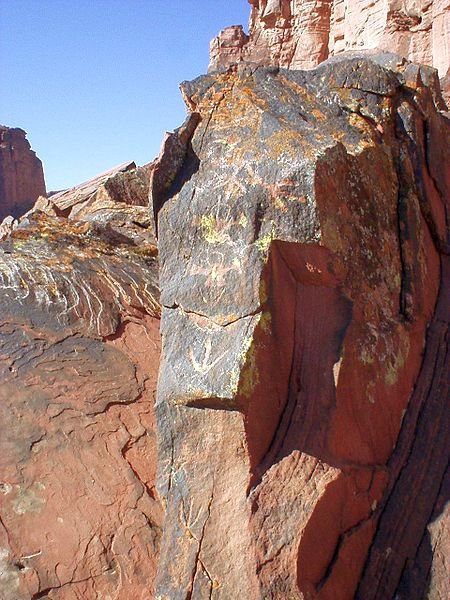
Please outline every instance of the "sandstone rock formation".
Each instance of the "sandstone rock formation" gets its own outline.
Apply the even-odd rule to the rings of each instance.
[[[26,133],[20,128],[10,128],[0,125],[0,222],[9,215],[16,218],[21,216],[32,207],[38,196],[45,195],[46,191],[42,163],[32,150],[29,143],[26,139]]]
[[[347,50],[354,50],[379,48],[400,54],[416,62],[432,65],[439,70],[440,76],[444,77],[450,64],[450,0],[411,0],[363,1],[347,0],[249,0],[251,8],[248,37],[243,31],[241,26],[228,27],[211,42],[210,53],[210,70],[243,61],[249,63],[279,66],[295,69],[312,68],[327,58]]]
[[[449,456],[450,452],[448,323],[450,314],[449,213],[450,126],[434,69],[413,64],[395,54],[366,51],[335,56],[309,72],[242,64],[183,83],[182,93],[190,113],[182,127],[165,137],[157,160],[143,168],[127,162],[79,186],[39,200],[20,221],[7,217],[0,226],[0,522],[0,600],[151,600],[394,600],[445,600],[449,595]],[[342,26],[336,2],[293,2],[252,0],[255,25],[248,39],[241,28],[228,29],[225,65],[238,53],[251,63],[273,62],[272,50],[277,45],[277,61],[291,60],[288,27],[276,45],[263,41],[284,20],[310,25],[301,47],[320,61],[328,54],[321,42],[325,21]],[[266,25],[256,45],[257,18]]]
[[[205,76],[182,86],[190,109],[201,116],[174,186],[168,190],[158,213],[163,348],[157,402],[159,441],[158,489],[166,512],[155,597],[165,600],[216,598],[358,600],[447,598],[449,590],[445,554],[450,535],[445,514],[449,494],[445,476],[449,455],[449,359],[446,341],[449,313],[448,217],[450,138],[449,120],[436,109],[440,104],[436,72],[387,53],[334,57],[309,73],[247,66]]]
[[[47,207],[60,216],[69,216],[73,219],[77,219],[86,214],[93,214],[96,208],[101,210],[105,203],[114,204],[121,203],[134,206],[148,206],[149,180],[152,164],[139,167],[133,162],[127,162],[113,168],[73,188],[53,194],[49,199],[41,198],[35,208]]]
[[[131,205],[103,198],[108,184],[99,185],[96,201],[88,206],[77,203],[78,219],[67,219],[35,210],[26,216],[0,247],[0,599],[7,600],[98,598],[126,600],[151,597],[162,526],[162,511],[154,487],[156,463],[156,437],[153,408],[160,349],[156,245],[148,207],[133,206],[140,198],[132,198]],[[83,190],[73,190],[73,197],[81,197]],[[124,171],[135,182],[136,172]]]

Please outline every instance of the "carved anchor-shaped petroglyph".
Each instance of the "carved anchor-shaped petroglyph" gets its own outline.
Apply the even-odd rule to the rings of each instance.
[[[205,341],[204,352],[204,356],[202,362],[199,362],[194,355],[193,349],[190,347],[188,354],[191,361],[193,367],[195,371],[205,376],[211,369],[215,367],[218,363],[225,355],[227,351],[224,352],[213,361],[209,363],[212,347],[212,342],[210,337]]]

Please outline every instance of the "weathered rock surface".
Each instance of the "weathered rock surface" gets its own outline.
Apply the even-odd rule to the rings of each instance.
[[[18,128],[11,128],[0,125],[0,222],[9,215],[17,218],[21,216],[32,207],[39,195],[45,196],[46,192],[42,163],[32,150],[27,140],[25,131]]]
[[[177,178],[158,205],[163,348],[157,402],[159,441],[158,489],[166,511],[155,597],[165,600],[215,598],[361,600],[444,598],[448,596],[445,545],[448,540],[444,514],[448,493],[445,477],[450,445],[447,337],[450,295],[448,265],[449,121],[438,110],[440,103],[436,71],[407,62],[394,54],[364,54],[332,58],[311,72],[245,66],[199,78],[183,85],[183,96],[200,118]],[[281,3],[267,3],[275,12]]]
[[[156,438],[153,407],[160,348],[157,273],[157,251],[148,208],[113,201],[101,191],[88,208],[76,202],[73,206],[80,212],[78,221],[49,215],[37,209],[26,216],[0,247],[0,599],[7,600],[98,598],[125,600],[151,598],[162,527],[162,510],[154,488],[156,464]],[[72,210],[72,205],[65,200],[62,210]],[[109,182],[100,185],[101,190],[111,190]]]
[[[102,210],[106,203],[114,205],[118,203],[136,206],[148,206],[149,180],[153,164],[137,167],[134,162],[124,163],[81,184],[72,188],[58,192],[47,198],[39,198],[36,208],[57,216],[65,216],[74,219],[82,218],[85,214],[93,214],[98,210]]]
[[[445,75],[450,64],[450,0],[409,0],[402,2],[395,0],[380,1],[366,0],[359,1],[353,0],[248,0],[252,7],[249,24],[249,35],[244,34],[241,26],[226,27],[210,44],[210,71],[241,61],[249,63],[295,69],[302,69],[314,67],[328,57],[349,50],[372,49],[377,48],[398,53],[416,62],[432,65],[438,69],[441,77]]]
[[[255,66],[267,61],[292,67],[324,60],[331,28],[344,27],[339,10],[354,30],[364,21],[361,37],[388,29],[365,2],[359,17],[344,3],[252,1],[254,23],[249,39],[240,28],[226,30],[218,57],[226,64],[238,60],[254,62],[200,78],[181,87],[190,114],[181,128],[165,136],[158,159],[142,169],[129,162],[70,190],[44,197],[19,221],[7,217],[0,225],[0,562],[0,600],[93,600],[187,600],[247,598],[253,600],[445,600],[449,594],[449,450],[450,446],[448,333],[450,277],[448,225],[450,137],[436,71],[387,53],[363,52],[334,57],[310,72]],[[435,19],[431,27],[402,29],[402,42],[411,49],[443,20]],[[163,340],[156,407],[154,401],[160,350],[160,302]],[[415,7],[424,14],[446,5],[435,2]],[[156,225],[159,239],[161,299],[157,271]],[[413,9],[389,3],[390,12]],[[295,30],[303,36],[292,51]]]

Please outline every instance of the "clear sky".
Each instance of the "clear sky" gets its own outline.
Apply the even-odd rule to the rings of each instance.
[[[75,185],[122,162],[133,160],[138,164],[145,164],[157,156],[164,131],[174,129],[183,122],[186,112],[177,86],[181,81],[193,78],[207,71],[209,41],[225,26],[242,23],[246,29],[250,8],[247,0],[0,0],[0,124],[24,129],[33,148],[43,162],[48,190],[61,189]]]

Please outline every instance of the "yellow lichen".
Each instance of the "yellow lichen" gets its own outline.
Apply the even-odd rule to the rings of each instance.
[[[222,232],[218,230],[217,221],[214,215],[202,215],[200,222],[204,238],[207,242],[211,244],[216,244],[224,242],[224,236]]]
[[[267,302],[268,298],[268,294],[267,285],[266,283],[263,279],[260,284],[259,293],[260,300],[261,304],[265,304]]]
[[[246,353],[246,362],[241,374],[239,389],[240,393],[246,398],[249,398],[252,394],[255,387],[259,381],[259,375],[256,358],[256,349],[254,344],[251,344]]]
[[[248,223],[248,219],[246,215],[244,214],[243,213],[240,217],[239,222],[238,222],[240,226],[244,228],[246,227]]]
[[[276,237],[276,233],[274,224],[272,222],[272,226],[269,232],[268,232],[257,240],[255,241],[255,245],[260,252],[265,256],[267,255],[270,246],[272,242]]]
[[[259,325],[264,333],[269,333],[271,329],[271,324],[272,320],[271,313],[267,311],[266,311],[261,314],[260,322],[259,320]]]

